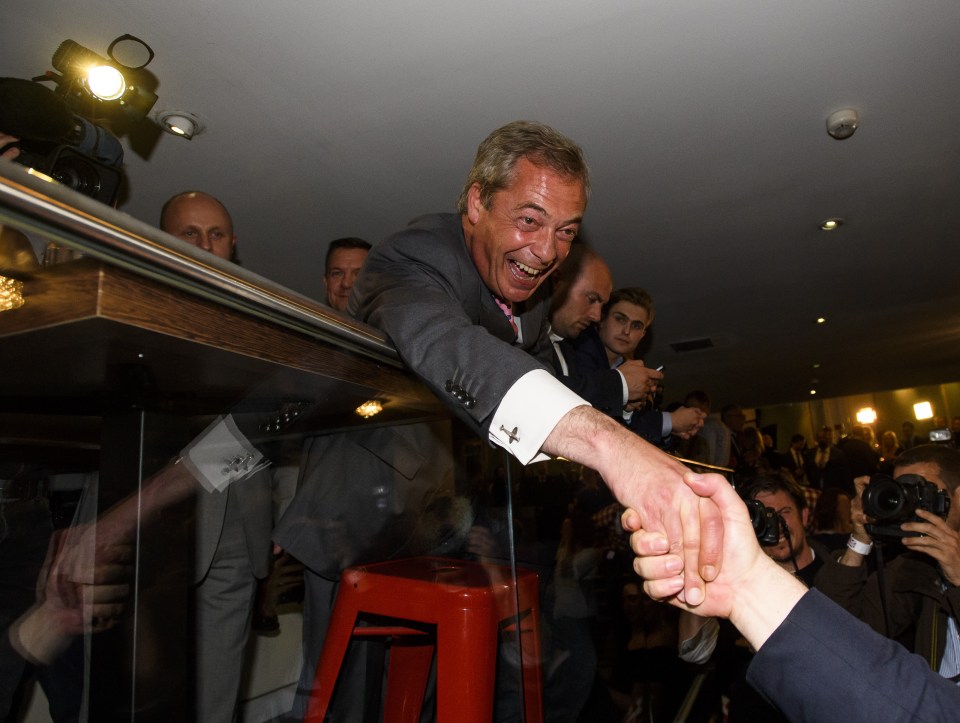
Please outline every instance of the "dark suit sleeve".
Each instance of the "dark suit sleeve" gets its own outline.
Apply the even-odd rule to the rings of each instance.
[[[747,679],[765,698],[785,712],[792,721],[881,721],[887,722],[954,721],[960,708],[960,690],[930,669],[921,657],[909,653],[901,645],[883,637],[845,612],[816,590],[809,590],[755,655],[748,669]]]
[[[534,358],[544,339],[545,310],[535,306],[523,314],[524,332],[532,341],[525,347],[513,345],[510,325],[483,285],[466,250],[457,217],[433,217],[378,244],[368,256],[351,298],[351,311],[360,319],[384,331],[397,349],[402,359],[452,410],[478,432],[486,432],[493,415],[506,392],[527,372],[546,368]]]

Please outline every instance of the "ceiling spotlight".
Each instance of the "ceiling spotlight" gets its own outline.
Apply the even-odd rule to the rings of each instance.
[[[157,114],[157,120],[163,129],[172,134],[188,139],[188,140],[202,131],[203,127],[198,118],[192,114],[184,111],[162,111]]]
[[[826,322],[826,318],[824,317],[819,317],[816,319],[816,323],[819,324],[823,324]]]
[[[826,220],[820,225],[820,229],[824,231],[833,231],[842,226],[844,222],[842,218],[831,218]]]
[[[817,394],[817,393],[816,389],[811,389],[808,393],[812,396]]]
[[[859,119],[857,111],[851,108],[836,111],[828,116],[826,123],[828,134],[835,139],[840,140],[844,140],[852,136],[857,130],[859,123]]]

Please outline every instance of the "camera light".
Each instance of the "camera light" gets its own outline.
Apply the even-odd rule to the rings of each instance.
[[[872,424],[876,421],[877,417],[876,411],[870,407],[865,407],[857,411],[856,416],[858,423],[866,425]]]
[[[126,90],[126,83],[120,71],[110,65],[99,65],[91,68],[87,74],[87,85],[91,93],[102,100],[109,101],[121,98]]]
[[[913,406],[915,417],[918,421],[933,418],[933,412],[931,403],[926,401],[914,404]]]

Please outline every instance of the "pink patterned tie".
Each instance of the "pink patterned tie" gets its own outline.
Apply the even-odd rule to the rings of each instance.
[[[493,296],[496,303],[504,313],[510,323],[515,335],[518,335],[518,329],[513,316],[511,306],[494,295]]]

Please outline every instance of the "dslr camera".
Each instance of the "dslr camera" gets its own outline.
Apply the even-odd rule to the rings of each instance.
[[[752,525],[760,545],[769,547],[779,543],[782,519],[778,513],[772,508],[755,499],[745,499],[749,512]]]
[[[866,530],[872,536],[903,537],[920,536],[918,532],[907,532],[900,529],[900,525],[905,522],[923,521],[916,514],[916,510],[923,510],[944,518],[950,510],[950,495],[919,475],[907,474],[895,479],[887,475],[874,474],[862,494],[862,503],[865,514],[874,519],[874,523],[866,524]]]

